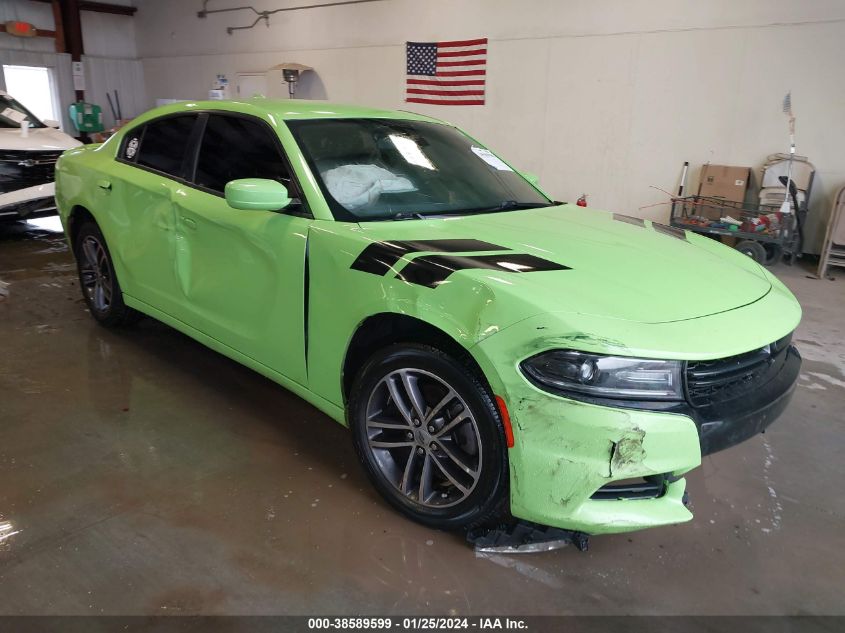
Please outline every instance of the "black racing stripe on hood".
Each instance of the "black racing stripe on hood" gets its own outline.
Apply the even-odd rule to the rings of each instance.
[[[350,267],[353,269],[378,275],[385,275],[404,255],[415,252],[455,252],[503,251],[508,249],[501,246],[475,239],[442,239],[440,240],[385,241],[370,243],[359,255]]]
[[[449,277],[454,272],[466,269],[482,269],[513,273],[523,273],[540,271],[568,270],[572,268],[531,255],[514,253],[498,255],[463,256],[459,255],[440,255],[424,256],[416,258],[407,264],[395,277],[410,283],[435,288]]]

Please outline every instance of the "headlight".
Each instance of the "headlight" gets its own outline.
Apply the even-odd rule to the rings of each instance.
[[[634,400],[651,400],[679,401],[684,399],[682,379],[683,374],[682,361],[642,359],[600,355],[568,350],[553,350],[536,355],[522,362],[521,369],[537,386],[565,395]]]

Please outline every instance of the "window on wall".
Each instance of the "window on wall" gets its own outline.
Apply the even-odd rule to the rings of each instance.
[[[3,65],[3,71],[6,87],[6,92],[19,102],[40,119],[60,120],[60,108],[57,102],[50,69],[45,67],[7,65]]]

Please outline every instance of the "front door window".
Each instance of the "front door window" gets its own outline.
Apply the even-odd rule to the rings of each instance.
[[[217,193],[222,193],[228,181],[245,178],[261,178],[275,180],[290,188],[290,173],[273,137],[267,126],[255,120],[239,117],[211,114],[208,119],[201,146],[194,180],[197,185]]]

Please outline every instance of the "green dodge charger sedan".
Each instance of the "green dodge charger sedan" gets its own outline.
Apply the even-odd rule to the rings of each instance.
[[[105,326],[121,326],[143,312],[287,387],[351,430],[352,441],[369,479],[390,504],[414,520],[438,528],[469,528],[507,516],[590,534],[620,532],[688,521],[684,474],[700,464],[702,456],[736,444],[764,430],[788,405],[802,362],[790,338],[801,317],[800,305],[782,283],[751,259],[712,240],[658,223],[552,201],[535,182],[458,128],[421,115],[323,103],[258,99],[183,103],[157,108],[137,118],[106,142],[65,151],[57,166],[57,202],[91,315]]]

